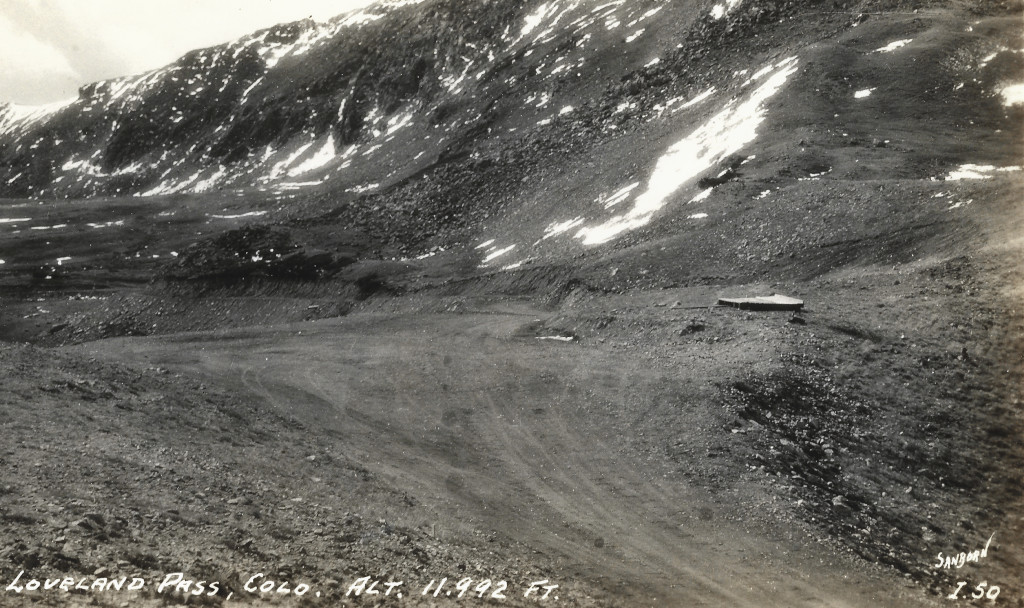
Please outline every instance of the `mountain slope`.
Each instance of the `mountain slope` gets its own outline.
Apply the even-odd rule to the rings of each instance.
[[[396,131],[418,125],[420,138],[431,129],[479,121],[469,110],[484,111],[504,90],[494,73],[555,42],[564,47],[569,39],[590,40],[597,31],[640,27],[659,11],[654,3],[631,5],[613,2],[592,13],[578,2],[531,7],[524,3],[472,3],[386,3],[321,24],[306,21],[275,27],[231,43],[190,53],[174,64],[147,74],[83,87],[78,98],[65,105],[36,110],[6,107],[2,124],[6,191],[13,195],[37,194],[80,197],[108,193],[202,192],[213,188],[320,179],[368,149],[390,148]],[[540,52],[520,70],[520,89],[536,88],[544,78],[525,75],[544,61]],[[555,74],[568,71],[566,66],[547,66]],[[519,32],[507,24],[523,22]]]

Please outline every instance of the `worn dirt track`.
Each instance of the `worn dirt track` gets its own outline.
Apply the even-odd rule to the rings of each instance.
[[[728,517],[730,505],[681,479],[661,474],[659,462],[645,462],[624,454],[613,433],[592,432],[590,414],[608,401],[627,408],[643,387],[665,381],[665,372],[633,353],[596,345],[540,341],[518,330],[542,313],[507,308],[456,315],[357,315],[341,319],[279,327],[97,342],[78,347],[89,353],[193,373],[335,439],[346,452],[394,486],[414,497],[442,534],[460,535],[475,529],[510,537],[556,560],[560,571],[550,574],[575,599],[608,593],[631,605],[827,606],[926,605],[920,595],[913,599],[898,578],[884,578],[822,548],[773,535],[764,527]],[[710,367],[692,370],[698,375],[714,373]],[[756,357],[760,354],[744,348],[742,356]]]

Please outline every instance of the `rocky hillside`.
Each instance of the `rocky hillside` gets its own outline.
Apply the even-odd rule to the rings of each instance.
[[[1001,3],[935,4],[876,0],[839,4],[818,1],[712,2],[612,1],[480,2],[469,8],[462,2],[389,2],[324,23],[300,22],[271,28],[226,45],[197,51],[154,73],[86,86],[75,101],[47,108],[4,107],[0,119],[0,195],[52,199],[129,195],[147,200],[155,212],[170,197],[190,196],[209,218],[288,219],[303,238],[303,225],[344,227],[345,237],[312,236],[314,248],[366,249],[360,257],[413,259],[454,249],[472,252],[486,269],[513,269],[609,242],[628,243],[630,233],[670,234],[710,224],[724,242],[750,243],[748,230],[739,229],[720,205],[736,198],[772,206],[786,189],[798,194],[845,180],[922,179],[921,201],[934,194],[926,182],[1001,177],[1020,165],[1014,150],[1022,110],[1016,96],[1024,73],[1018,6]],[[786,256],[809,243],[835,241],[841,234],[819,214],[797,215],[823,223],[793,235],[760,233],[764,257]],[[922,201],[899,217],[919,227],[932,206]],[[880,220],[892,210],[870,203],[862,211]],[[691,252],[709,263],[720,254],[717,247]]]
[[[532,96],[531,107],[555,111],[553,92],[610,67],[598,59],[615,47],[615,54],[631,55],[624,42],[655,34],[666,20],[662,2],[471,2],[389,1],[322,23],[304,21],[277,26],[227,44],[190,53],[173,64],[146,74],[83,86],[76,100],[41,108],[7,106],[0,110],[0,195],[80,198],[105,194],[152,195],[252,187],[293,188],[339,178],[368,163],[397,170],[411,164],[418,153],[431,152],[431,159],[462,139],[485,131],[502,96]],[[704,9],[696,2],[675,13],[696,15]],[[616,66],[599,81],[617,78],[628,66]]]

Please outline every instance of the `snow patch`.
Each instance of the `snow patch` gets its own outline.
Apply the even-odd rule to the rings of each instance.
[[[1024,105],[1024,83],[1017,83],[1003,86],[999,91],[1000,96],[1003,98],[1003,105],[1007,107],[1017,105]]]
[[[295,177],[323,167],[332,161],[336,156],[336,148],[332,132],[323,145],[310,157],[295,167],[288,170],[286,174],[290,177]]]
[[[734,8],[740,4],[742,0],[726,0],[726,2],[721,4],[717,4],[712,8],[711,15],[714,19],[718,20],[731,12]]]
[[[634,200],[632,209],[603,223],[581,229],[576,236],[586,244],[603,244],[624,232],[647,224],[655,212],[662,208],[679,188],[729,155],[737,152],[756,138],[758,128],[767,113],[765,103],[780,90],[788,78],[797,71],[798,59],[794,56],[775,64],[773,73],[741,103],[733,99],[722,110],[697,129],[669,148],[657,162],[645,191]]]
[[[700,202],[709,198],[714,188],[712,187],[704,190],[699,193],[692,198],[689,202],[692,203]]]
[[[161,183],[147,191],[139,193],[135,196],[145,197],[163,194],[168,194],[181,192],[194,182],[202,174],[202,169],[185,180],[177,183],[170,180]]]
[[[483,259],[483,263],[487,263],[515,249],[517,245],[513,244],[504,248],[496,250],[490,253]]]
[[[945,178],[946,181],[957,181],[967,179],[981,180],[982,179],[991,179],[996,172],[1013,172],[1022,170],[1022,166],[1016,166],[998,167],[991,165],[963,164],[955,170],[950,172]]]
[[[72,171],[76,171],[81,175],[89,175],[97,177],[102,177],[106,176],[105,172],[97,165],[93,163],[88,159],[80,160],[76,160],[72,155],[61,167],[62,171],[68,172]]]
[[[566,2],[551,1],[543,4],[524,18],[524,22],[519,34],[509,45],[513,46],[532,34],[532,43],[540,43],[553,34],[557,25],[566,15],[580,6],[580,0],[574,0]]]
[[[326,180],[320,180],[318,181],[292,182],[282,182],[276,185],[279,190],[292,190],[321,185]]]
[[[114,220],[101,223],[96,223],[92,222],[85,224],[89,227],[95,229],[100,229],[115,226],[124,226],[124,220],[120,220],[112,221]]]
[[[673,114],[698,104],[711,96],[717,90],[713,87],[704,91],[688,101],[683,97],[676,97],[669,100],[663,105],[659,104],[654,106],[654,110],[660,114],[666,110]]]
[[[914,39],[900,39],[902,40],[897,40],[890,43],[873,51],[875,53],[889,53],[894,51],[912,42]]]
[[[312,146],[314,142],[309,142],[301,146],[294,152],[281,161],[277,163],[273,166],[267,179],[272,180],[278,178],[287,171],[290,166],[308,150]],[[270,149],[268,145],[268,153]]]
[[[869,89],[865,89],[859,90],[854,93],[854,99],[860,99],[865,98],[870,96],[875,89],[870,87]]]
[[[640,185],[640,182],[633,182],[608,196],[608,198],[600,197],[594,202],[603,203],[605,210],[627,199],[630,193]]]
[[[208,191],[217,185],[227,173],[228,169],[225,165],[219,165],[218,170],[205,179],[197,183],[192,189],[193,192],[200,193]]]
[[[617,106],[613,113],[614,114],[619,114],[629,110],[635,109],[639,106],[634,102],[620,102]]]
[[[578,217],[571,220],[567,220],[562,222],[553,223],[546,227],[540,240],[544,240],[565,232],[584,223],[585,219],[582,217]]]
[[[388,121],[385,135],[389,136],[413,123],[413,113],[406,113],[394,116]]]
[[[660,6],[649,10],[644,13],[637,18],[627,24],[628,27],[634,27],[642,21],[647,19],[653,16],[659,12],[664,7]]]
[[[625,42],[630,43],[637,39],[645,33],[645,29],[643,28],[639,30],[626,37]]]
[[[768,65],[763,68],[752,75],[741,85],[745,87],[748,85],[766,75],[771,72],[773,67],[772,65]]]
[[[242,104],[245,102],[249,94],[262,82],[264,78],[262,76],[254,81],[242,94],[240,99]]]
[[[78,97],[49,104],[35,105],[0,104],[0,135],[12,134],[17,130],[23,132],[34,123],[42,122],[64,108],[70,105],[76,101]]]
[[[256,217],[264,215],[268,212],[264,210],[265,211],[256,211],[248,212],[240,214],[224,215],[213,214],[209,216],[216,219],[236,219],[248,217]]]

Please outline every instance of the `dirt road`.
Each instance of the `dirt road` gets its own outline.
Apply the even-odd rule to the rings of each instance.
[[[96,342],[79,347],[91,354],[196,374],[337,441],[340,450],[416,500],[418,521],[395,521],[403,526],[430,523],[439,537],[480,533],[514,539],[555,560],[560,569],[549,577],[560,585],[565,599],[610,596],[626,605],[812,606],[926,605],[898,580],[865,571],[852,560],[793,537],[793,529],[773,535],[768,520],[740,521],[737,508],[752,496],[712,494],[669,472],[662,456],[628,451],[622,426],[610,421],[624,415],[640,415],[650,394],[715,373],[711,361],[689,365],[690,378],[681,378],[635,353],[602,345],[540,340],[522,329],[544,314],[528,309],[509,308],[461,314],[364,315],[279,327]],[[759,358],[765,350],[736,345],[736,357]]]

